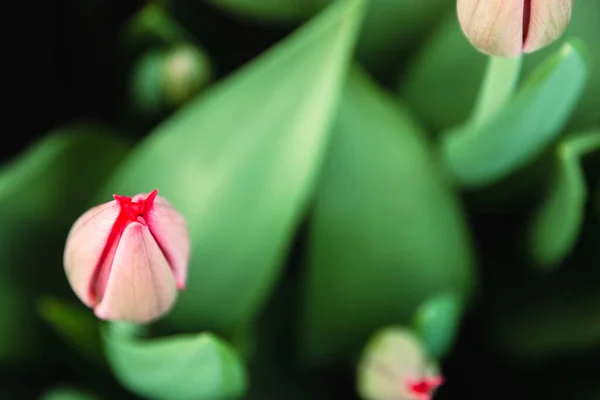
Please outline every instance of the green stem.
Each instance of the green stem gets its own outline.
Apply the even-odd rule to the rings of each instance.
[[[522,61],[522,56],[514,58],[489,57],[487,68],[475,108],[471,117],[471,121],[475,124],[479,124],[486,120],[505,105],[507,101],[511,98],[516,88],[520,74]]]

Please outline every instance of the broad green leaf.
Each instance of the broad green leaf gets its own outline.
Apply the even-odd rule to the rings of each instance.
[[[447,16],[446,20],[431,37],[427,44],[422,47],[406,72],[399,76],[398,90],[424,124],[430,129],[437,132],[453,127],[465,121],[471,113],[484,74],[487,57],[477,52],[463,35],[456,16],[456,11],[452,10]],[[573,8],[572,19],[563,37],[547,48],[524,56],[522,74],[526,76],[548,57],[562,47],[567,39],[574,37],[582,39],[590,50],[590,79],[581,100],[574,111],[568,126],[569,130],[587,129],[600,123],[600,80],[600,23],[600,1],[577,1]]]
[[[253,319],[278,278],[283,258],[306,207],[322,160],[330,125],[363,11],[363,1],[349,0],[336,3],[284,41],[186,106],[160,126],[136,148],[98,198],[98,202],[108,200],[112,193],[131,195],[156,189],[186,216],[190,232],[192,250],[187,289],[181,294],[175,308],[168,318],[173,325],[183,329],[208,329],[228,331]]]
[[[99,400],[99,397],[83,390],[74,387],[68,386],[59,386],[48,390],[42,394],[39,398],[39,400]]]
[[[442,153],[449,172],[462,187],[480,187],[497,182],[530,163],[550,145],[562,131],[586,84],[588,70],[582,43],[574,41],[566,45],[539,67],[528,79],[520,89],[510,103],[481,123],[470,123],[456,128],[445,134],[442,139]]]
[[[425,347],[428,351],[428,354],[437,359],[443,359],[452,348],[459,328],[463,310],[463,300],[460,296],[451,293],[447,293],[430,298],[422,304],[417,311],[412,322],[413,329],[421,338]]]
[[[580,165],[580,158],[588,153],[600,150],[600,130],[581,133],[567,138],[557,146],[555,154],[557,164],[552,183],[544,201],[536,211],[530,226],[529,239],[529,246],[535,261],[542,267],[552,267],[561,262],[568,254],[576,242],[584,217],[587,198],[587,189],[583,172]]]
[[[114,322],[103,334],[107,359],[116,377],[123,386],[142,397],[155,400],[215,400],[239,398],[246,391],[247,381],[245,369],[241,359],[233,348],[217,337],[209,333],[181,335],[154,339],[140,339]]]
[[[435,155],[423,132],[401,106],[397,104],[359,72],[354,72],[346,88],[326,165],[322,173],[309,231],[306,278],[303,289],[304,301],[304,344],[308,358],[343,357],[358,351],[369,335],[381,326],[406,322],[422,303],[433,296],[451,291],[462,294],[471,286],[473,264],[469,240],[459,205],[436,160]]]
[[[39,299],[38,308],[40,316],[56,330],[67,342],[93,362],[99,363],[103,361],[102,349],[97,324],[97,320],[91,311],[87,309],[82,305],[77,305],[61,300],[49,297]]]
[[[41,354],[36,348],[38,331],[35,298],[35,291],[52,292],[69,291],[62,264],[62,251],[65,239],[72,223],[89,205],[92,196],[112,168],[121,160],[128,148],[123,142],[109,135],[108,130],[86,126],[69,126],[50,133],[42,140],[36,143],[0,170],[0,287],[0,360],[13,360]]]

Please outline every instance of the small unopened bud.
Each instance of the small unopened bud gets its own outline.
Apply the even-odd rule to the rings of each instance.
[[[572,0],[457,0],[457,7],[458,18],[463,32],[473,45],[480,51],[489,55],[511,58],[540,49],[551,43],[563,34],[571,18]]]
[[[358,391],[361,398],[365,400],[431,400],[434,392],[444,383],[444,378],[438,374],[436,363],[428,358],[421,342],[411,331],[401,327],[391,327],[384,329],[377,333],[367,346],[360,361],[357,372],[358,376]]]
[[[96,316],[101,319],[126,321],[138,323],[148,323],[167,313],[173,307],[177,294],[177,289],[182,290],[185,286],[189,253],[189,236],[183,216],[173,209],[169,203],[155,190],[148,194],[139,194],[131,198],[114,194],[115,200],[95,207],[85,213],[76,221],[68,235],[64,255],[65,272],[72,289],[84,304],[93,309]]]

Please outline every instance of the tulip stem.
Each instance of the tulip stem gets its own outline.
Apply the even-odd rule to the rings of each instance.
[[[479,124],[485,121],[505,105],[512,96],[516,88],[520,74],[522,61],[522,56],[515,58],[506,58],[490,56],[488,60],[487,68],[475,107],[471,119],[472,123]]]

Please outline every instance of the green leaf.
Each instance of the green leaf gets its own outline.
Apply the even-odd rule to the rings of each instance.
[[[428,351],[429,355],[436,359],[442,359],[451,350],[457,335],[463,310],[463,300],[461,296],[451,293],[448,293],[430,298],[422,304],[415,314],[412,325],[415,331],[421,338]]]
[[[454,9],[452,2],[441,0],[415,1],[411,0],[371,0],[365,18],[364,27],[360,35],[358,45],[358,55],[360,59],[370,70],[386,72],[397,64],[399,60],[405,61],[403,55],[414,47],[431,28],[436,23],[440,21],[447,10]]]
[[[97,320],[91,311],[80,305],[72,304],[55,298],[47,297],[39,300],[38,305],[39,314],[47,322],[71,345],[90,360],[99,363],[103,362],[103,355],[99,333],[97,327]]]
[[[40,396],[39,400],[99,400],[99,397],[87,392],[74,387],[66,386],[58,386],[47,391]]]
[[[120,140],[110,135],[112,131],[91,126],[73,125],[50,133],[42,140],[34,144],[23,153],[0,169],[0,283],[0,360],[15,360],[40,356],[41,352],[36,347],[39,331],[34,292],[56,293],[70,293],[63,270],[62,261],[62,251],[67,233],[75,219],[90,205],[91,193],[95,192],[110,171],[126,153],[128,146]]]
[[[383,325],[406,322],[423,302],[433,296],[449,291],[463,294],[472,284],[473,263],[469,241],[459,205],[436,160],[435,155],[423,132],[401,106],[397,104],[365,77],[356,71],[352,75],[346,89],[335,128],[328,160],[322,174],[309,231],[306,280],[303,288],[305,304],[304,315],[306,350],[308,357],[345,357],[358,350],[372,332]]]
[[[453,127],[467,120],[475,103],[486,66],[487,57],[475,50],[464,36],[459,25],[455,9],[448,13],[445,21],[421,48],[407,70],[398,79],[398,91],[415,112],[416,116],[432,131],[437,132]],[[600,80],[600,23],[600,2],[592,1],[580,1],[574,6],[571,21],[563,37],[544,49],[524,56],[523,65],[523,74],[527,75],[548,57],[564,45],[565,39],[576,37],[584,41],[590,50],[590,79],[582,98],[573,114],[568,126],[570,131],[587,129],[600,123]]]
[[[563,140],[557,147],[555,155],[557,164],[557,170],[554,175],[552,185],[543,202],[537,210],[530,225],[529,240],[530,248],[535,261],[542,267],[547,268],[557,265],[566,257],[576,242],[584,217],[587,198],[587,189],[583,172],[580,165],[580,158],[586,154],[600,149],[600,129],[571,136]]]
[[[114,373],[123,386],[140,396],[155,400],[215,400],[239,398],[246,391],[247,379],[244,365],[235,350],[219,338],[209,333],[189,335],[180,335],[162,338],[144,340],[137,338],[127,328],[113,322],[103,333],[106,355]]]
[[[350,0],[338,2],[273,49],[187,105],[155,130],[129,157],[99,198],[98,202],[107,200],[112,193],[133,194],[156,189],[186,216],[190,232],[192,250],[188,285],[168,318],[173,325],[183,329],[210,329],[227,332],[253,319],[278,278],[282,261],[309,200],[328,139],[328,132],[363,11],[363,1]]]
[[[449,172],[459,184],[465,187],[479,187],[495,183],[528,164],[543,152],[562,131],[579,99],[586,83],[588,73],[583,46],[580,42],[573,41],[565,46],[551,57],[532,74],[510,103],[480,124],[467,124],[452,130],[444,135],[442,145],[443,156]]]
[[[324,4],[332,0],[209,0],[209,2],[217,6],[234,14],[243,16],[258,20],[263,22],[267,21],[283,23],[291,23],[301,21],[312,15],[322,8]]]

